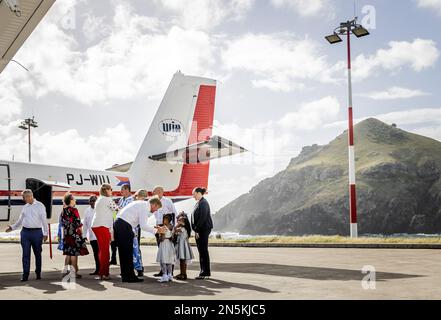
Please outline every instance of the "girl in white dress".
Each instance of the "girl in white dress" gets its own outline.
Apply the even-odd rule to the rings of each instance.
[[[174,233],[177,238],[175,246],[176,252],[176,258],[180,265],[180,269],[181,273],[175,278],[178,280],[187,280],[187,266],[194,258],[189,239],[191,235],[191,226],[189,220],[185,214],[179,216],[177,225],[174,231]]]
[[[157,281],[162,282],[169,282],[173,280],[172,271],[172,267],[175,263],[176,259],[175,254],[175,249],[172,240],[173,234],[171,221],[173,216],[168,214],[163,216],[163,221],[164,227],[158,229],[160,235],[161,243],[160,243],[156,261],[160,263],[163,276]]]

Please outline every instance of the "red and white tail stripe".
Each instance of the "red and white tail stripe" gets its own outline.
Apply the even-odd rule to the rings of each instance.
[[[200,88],[194,115],[193,123],[189,137],[188,145],[191,145],[208,140],[212,135],[212,130],[214,117],[216,90],[216,86],[201,85]],[[170,196],[191,196],[192,192],[195,187],[204,187],[208,188],[209,171],[210,167],[210,162],[204,162],[206,163],[186,164],[183,165],[182,173],[179,186],[174,192],[170,193]]]

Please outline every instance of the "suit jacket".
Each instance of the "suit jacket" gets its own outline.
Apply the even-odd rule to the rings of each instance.
[[[213,224],[211,214],[210,207],[208,201],[203,197],[195,206],[192,217],[192,226],[193,230],[197,233],[211,232],[213,228]]]

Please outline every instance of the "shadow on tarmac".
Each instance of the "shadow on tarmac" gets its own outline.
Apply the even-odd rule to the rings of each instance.
[[[162,284],[157,282],[157,279],[150,276],[145,277],[143,283],[129,284],[121,282],[117,275],[119,269],[114,268],[112,278],[109,282],[115,287],[142,292],[143,294],[155,296],[213,296],[227,289],[233,288],[264,293],[278,293],[264,287],[248,284],[231,282],[214,278],[202,281],[198,280],[178,281]],[[237,273],[305,279],[324,281],[361,281],[365,275],[361,271],[355,270],[313,267],[252,263],[212,263],[213,275],[217,273]],[[43,280],[36,281],[31,273],[29,282],[20,282],[20,273],[10,273],[0,274],[0,292],[11,287],[31,287],[40,291],[46,295],[52,295],[69,289],[63,286],[60,271],[43,272]],[[95,280],[93,276],[87,276],[90,271],[85,269],[81,271],[83,278],[76,280],[76,285],[98,292],[109,290],[102,281]],[[376,272],[376,281],[384,281],[409,278],[422,277],[418,275],[409,274]],[[190,274],[196,275],[199,269],[196,262],[189,266]],[[147,266],[145,272],[149,274],[158,271],[158,266]],[[263,285],[266,280],[262,279]],[[176,270],[176,275],[180,270]]]
[[[362,274],[361,270],[355,270],[317,267],[305,266],[297,266],[255,263],[213,263],[211,268],[219,272],[248,273],[270,276],[290,277],[295,278],[315,280],[356,281],[360,281],[364,278],[365,274]],[[421,277],[420,275],[416,275],[397,273],[376,272],[376,281],[384,281],[398,279]],[[194,264],[188,269],[193,270],[198,270],[196,264]]]

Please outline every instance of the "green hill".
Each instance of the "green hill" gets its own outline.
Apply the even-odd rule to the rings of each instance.
[[[358,204],[360,233],[441,233],[441,142],[422,136],[407,132],[374,119],[368,119],[358,124],[355,129]],[[316,145],[304,148],[299,156],[293,159],[287,168],[272,178],[262,181],[247,194],[243,195],[219,211],[215,216],[215,229],[222,231],[238,231],[245,234],[307,235],[305,234],[348,235],[348,166],[347,133],[345,132],[326,146]]]

